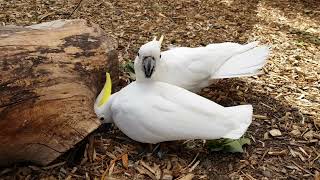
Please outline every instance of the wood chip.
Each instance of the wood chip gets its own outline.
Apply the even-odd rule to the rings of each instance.
[[[301,171],[300,170],[297,166],[288,165],[290,166],[285,166],[289,169]]]
[[[111,161],[111,163],[108,173],[109,176],[111,176],[113,172],[115,164],[115,161]]]
[[[311,130],[312,131],[309,131],[302,136],[306,139],[310,139],[309,140],[313,138],[313,133],[315,133]]]
[[[104,153],[112,159],[117,159],[117,157],[113,154],[107,151]]]
[[[300,151],[308,157],[310,157],[310,156],[302,147],[298,147]]]
[[[152,174],[155,174],[155,170],[144,162],[145,161],[140,160],[140,164],[145,168],[149,170]]]
[[[298,155],[298,156],[301,160],[301,161],[305,162],[306,160],[301,153],[300,153],[296,151],[293,152],[297,155]]]
[[[313,134],[314,138],[316,138],[320,140],[320,134],[314,133]]]
[[[296,157],[297,155],[295,151],[293,150],[291,150],[293,149],[288,146],[290,153],[293,157]]]
[[[291,161],[293,164],[294,162],[294,165],[298,167],[298,168],[311,175],[313,175],[311,172],[305,169],[296,163],[295,161]]]
[[[173,178],[172,173],[173,172],[167,169],[164,169],[163,171],[163,175],[162,180],[172,180]]]
[[[129,162],[128,159],[128,155],[126,152],[123,156],[122,154],[121,160],[122,158],[122,163],[125,168],[128,169]]]
[[[283,151],[270,151],[269,150],[268,155],[273,155],[277,156],[282,155],[286,155],[287,153],[287,151],[285,150],[281,150]]]
[[[41,168],[45,170],[56,168],[54,167],[58,167],[63,165],[67,162],[64,161],[64,162],[57,163],[50,166],[45,167]]]
[[[190,173],[178,179],[179,180],[192,180],[194,176],[195,175]]]
[[[290,134],[295,137],[297,137],[301,135],[301,132],[297,129],[295,129],[291,131]]]
[[[311,164],[315,163],[314,162],[320,158],[320,155],[318,155],[315,159],[311,161]]]
[[[101,180],[106,180],[105,176],[106,177],[107,176],[109,169],[107,167],[104,172],[103,172],[101,176]]]
[[[90,178],[88,172],[85,173],[85,178],[86,180],[90,180]]]
[[[135,169],[141,174],[143,174],[149,176],[151,179],[156,180],[158,179],[150,172],[150,171],[146,169],[142,166],[136,166]]]
[[[260,160],[259,161],[259,162],[263,162],[263,160],[268,152],[269,152],[269,149],[267,149],[263,154]]]
[[[269,118],[267,116],[261,115],[254,115],[252,116],[256,119],[268,120]]]
[[[10,172],[14,170],[11,168],[6,168],[4,169],[0,172],[0,175],[2,175]]]
[[[39,20],[42,20],[49,16],[53,15],[57,12],[48,12],[50,13],[43,14],[39,16],[38,17]]]
[[[81,159],[81,163],[74,172],[71,167],[63,165],[47,169],[31,167],[24,171],[19,167],[13,167],[8,170],[3,171],[5,176],[12,174],[22,179],[38,179],[42,177],[57,178],[84,179],[89,176],[91,180],[101,175],[102,180],[110,179],[157,179],[161,178],[171,180],[177,177],[183,178],[188,175],[188,170],[196,166],[190,174],[194,174],[194,179],[214,179],[211,173],[221,173],[212,161],[222,158],[231,163],[235,167],[231,170],[227,168],[224,172],[229,174],[234,171],[233,175],[227,178],[248,180],[256,178],[264,180],[271,179],[309,179],[320,180],[319,173],[320,152],[318,147],[320,138],[320,110],[319,101],[320,97],[319,80],[319,49],[318,38],[319,30],[317,20],[318,9],[312,6],[308,7],[299,2],[295,3],[288,1],[270,1],[241,3],[233,0],[223,0],[218,3],[199,1],[169,1],[171,3],[142,1],[137,2],[120,0],[117,1],[83,1],[77,12],[73,14],[73,18],[82,18],[89,19],[103,28],[106,33],[116,37],[119,44],[117,48],[121,65],[135,58],[138,49],[142,44],[152,39],[154,35],[166,35],[165,50],[169,42],[175,46],[190,46],[194,47],[210,43],[231,41],[240,43],[258,41],[272,45],[272,50],[266,66],[262,68],[265,74],[253,77],[220,80],[215,84],[204,89],[203,93],[206,98],[228,106],[238,104],[254,103],[255,109],[254,121],[248,131],[249,138],[252,135],[256,141],[254,147],[248,148],[238,168],[235,164],[239,156],[227,155],[218,153],[208,159],[205,147],[199,147],[199,151],[181,153],[180,148],[184,144],[179,144],[174,148],[170,148],[170,155],[161,160],[154,156],[140,157],[137,148],[140,144],[132,141],[121,133],[116,127],[102,133],[95,134],[95,147],[90,157],[89,152]],[[31,0],[21,1],[14,3],[4,0],[4,11],[1,24],[33,24],[40,20],[63,19],[67,17],[78,4],[80,0],[62,2],[49,0],[31,4]],[[132,82],[133,74],[120,72],[120,86],[114,87],[118,90]],[[122,159],[128,146],[132,147],[131,158],[139,162],[125,169],[126,160]],[[208,160],[208,166],[201,166],[196,164],[199,160],[197,152],[201,153],[201,159]],[[261,177],[269,174],[265,171],[252,168],[251,165],[256,168],[264,165],[273,177]],[[282,135],[272,136],[268,130],[277,129]],[[61,166],[69,173],[64,176],[60,171]],[[110,161],[119,159],[119,163],[114,163],[112,169]],[[172,156],[178,157],[177,163],[171,160]],[[146,167],[139,163],[140,158],[144,160]],[[135,169],[137,166],[144,169],[143,173]],[[113,177],[107,176],[110,168]],[[244,29],[241,24],[251,25]],[[156,11],[149,11],[156,5]],[[159,27],[159,23],[166,26]],[[252,163],[258,161],[257,166]],[[189,158],[186,154],[194,156]],[[290,161],[295,160],[296,165]],[[294,12],[294,16],[289,15]]]
[[[198,152],[196,155],[190,163],[189,163],[187,167],[193,166],[192,165],[196,160],[199,154]]]
[[[244,175],[250,180],[257,180],[249,174],[247,173],[245,173],[241,171],[243,175]]]
[[[71,180],[72,179],[72,175],[68,175],[65,179],[66,180]]]
[[[71,173],[75,173],[78,169],[77,167],[73,167],[73,170],[72,168]]]
[[[194,165],[190,168],[188,172],[191,172],[199,165],[200,161],[199,159],[195,164],[194,162]]]
[[[159,12],[159,16],[166,18],[166,16],[164,14],[160,13]]]
[[[155,171],[155,175],[156,179],[159,179],[157,180],[161,179],[162,172],[159,165],[156,165],[154,162],[154,168],[153,168]]]
[[[278,129],[273,129],[269,131],[270,135],[272,135],[274,137],[281,136],[282,134],[280,130]]]
[[[314,180],[320,180],[320,174],[317,170],[315,173]]]

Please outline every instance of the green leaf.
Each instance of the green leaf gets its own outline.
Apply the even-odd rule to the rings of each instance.
[[[251,145],[251,142],[249,138],[243,138],[243,137],[239,139],[239,141],[241,145],[241,146],[246,145],[246,144]]]
[[[124,61],[121,65],[122,71],[124,71],[126,73],[133,73],[134,75],[134,63],[132,61],[128,60],[126,61]]]
[[[230,139],[224,139],[212,140],[208,141],[207,145],[211,151],[218,151],[233,152],[231,153],[238,152],[243,152],[243,150],[242,146],[247,144],[249,145],[251,144],[250,139],[241,137],[243,138],[241,138],[236,140]]]
[[[135,80],[136,78],[135,74],[131,72],[129,72],[130,79]]]
[[[235,141],[231,142],[225,145],[224,147],[225,151],[230,152],[243,152],[243,150],[242,146],[239,141]]]
[[[135,80],[134,64],[133,62],[129,60],[125,60],[120,66],[121,67],[121,71],[125,74],[129,76],[129,79],[134,80]]]

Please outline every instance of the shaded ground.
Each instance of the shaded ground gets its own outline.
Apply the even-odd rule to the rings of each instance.
[[[264,74],[258,77],[223,80],[218,81],[210,87],[203,90],[202,95],[218,103],[227,106],[249,103],[254,104],[255,118],[247,134],[252,140],[253,144],[242,154],[234,154],[208,151],[202,141],[195,141],[167,143],[168,153],[161,160],[156,154],[141,154],[141,144],[132,141],[115,128],[98,130],[87,140],[51,166],[43,168],[34,166],[22,165],[2,170],[0,174],[5,179],[69,178],[74,179],[92,179],[110,175],[109,179],[157,179],[160,173],[164,179],[176,178],[188,175],[198,179],[313,179],[316,173],[320,171],[320,83],[320,24],[320,0],[282,0],[278,1],[266,0],[223,0],[219,1],[191,0],[176,1],[172,0],[152,1],[103,0],[99,1],[83,0],[79,8],[72,14],[80,1],[25,0],[23,1],[1,0],[0,5],[0,22],[7,24],[29,25],[45,21],[63,18],[83,18],[97,23],[107,32],[113,34],[119,42],[119,56],[123,63],[133,59],[138,48],[155,35],[165,34],[165,45],[197,46],[215,42],[233,41],[243,43],[254,40],[259,40],[272,46],[273,50]],[[268,132],[273,129],[280,129],[282,136],[272,137]],[[122,86],[129,82],[128,75],[124,72]]]

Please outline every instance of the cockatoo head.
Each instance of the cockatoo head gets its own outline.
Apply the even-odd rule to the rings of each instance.
[[[110,108],[110,106],[108,106],[108,101],[111,95],[112,84],[111,80],[110,75],[109,73],[106,73],[106,81],[104,86],[97,98],[94,105],[94,110],[98,118],[105,123],[111,123],[110,115],[110,111],[108,111],[108,108]]]
[[[159,40],[156,40],[156,37],[151,41],[141,46],[135,60],[135,69],[138,79],[139,73],[140,75],[142,70],[144,77],[145,78],[151,78],[151,77],[156,70],[156,67],[161,58],[161,44],[163,40],[164,37],[162,35]]]

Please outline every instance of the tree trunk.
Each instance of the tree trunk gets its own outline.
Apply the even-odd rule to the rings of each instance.
[[[109,71],[113,82],[117,83],[118,73],[118,62],[116,50],[117,45],[114,39],[105,35],[97,25],[88,23],[83,20],[60,20],[26,27],[6,26],[0,28],[0,130],[0,165],[4,166],[23,161],[27,161],[42,165],[46,165],[71,148],[99,126],[101,122],[96,118],[93,108],[95,98],[101,89],[104,82],[105,71]]]

